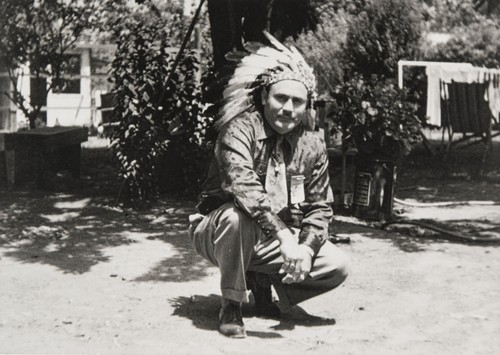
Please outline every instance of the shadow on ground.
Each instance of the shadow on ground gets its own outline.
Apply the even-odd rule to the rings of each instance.
[[[15,258],[24,263],[36,263],[52,265],[67,273],[81,274],[89,271],[93,265],[109,261],[109,257],[102,251],[107,248],[116,247],[150,239],[158,239],[175,246],[177,253],[174,257],[166,259],[163,263],[138,281],[160,280],[165,281],[180,281],[179,274],[188,275],[195,280],[206,275],[204,265],[191,250],[186,232],[187,226],[187,215],[193,211],[188,207],[193,203],[188,201],[164,201],[146,213],[123,209],[113,204],[112,200],[104,197],[79,194],[15,191],[0,191],[0,246],[5,250],[3,255]]]
[[[439,153],[440,141],[430,141],[435,152],[432,154],[422,145],[415,146],[410,155],[404,159],[398,167],[399,171],[396,187],[396,197],[417,199],[423,202],[449,201],[486,200],[495,200],[500,202],[500,142],[497,138],[492,144],[492,150],[488,153],[486,161],[482,163],[485,146],[481,144],[465,148],[451,150],[448,154]]]
[[[122,233],[127,230],[126,216],[105,203],[95,199],[78,197],[66,194],[51,194],[39,192],[34,193],[14,192],[1,192],[0,215],[2,237],[0,241],[0,246],[7,250],[4,255],[13,257],[24,262],[50,264],[70,273],[83,273],[89,270],[91,265],[109,260],[99,251],[103,248],[134,242],[123,237]]]
[[[500,222],[487,220],[480,221],[474,220],[456,220],[445,222],[437,222],[432,220],[422,221],[428,224],[439,227],[440,229],[470,237],[494,238],[494,241],[469,241],[424,227],[416,225],[407,225],[401,223],[402,227],[397,224],[391,225],[382,229],[383,222],[372,223],[368,223],[349,217],[334,217],[334,221],[330,227],[330,232],[336,235],[342,235],[359,234],[374,239],[387,241],[402,251],[410,253],[421,252],[425,252],[432,246],[455,244],[461,244],[473,247],[500,247]]]
[[[168,301],[175,307],[173,315],[189,319],[192,321],[193,325],[200,329],[214,331],[218,331],[218,315],[220,308],[220,296],[212,294],[208,296],[197,295],[189,297],[179,297]],[[279,323],[271,326],[268,328],[277,331],[288,330],[292,330],[297,326],[315,327],[320,326],[330,326],[336,324],[335,319],[318,317],[306,313],[302,308],[295,306],[288,319],[269,319],[272,321],[278,321]],[[273,331],[247,331],[248,337],[269,338],[282,338],[282,335]],[[255,313],[255,306],[252,304],[244,304],[242,308],[244,320],[250,318],[257,317]]]
[[[380,223],[369,227],[362,222],[354,219],[349,219],[353,221],[344,221],[349,218],[342,218],[342,220],[337,220],[332,223],[330,227],[330,232],[336,235],[347,235],[356,234],[375,239],[383,240],[389,242],[402,251],[410,253],[428,251],[429,245],[437,243],[447,243],[447,240],[433,240],[413,237],[398,233],[384,231],[380,227]],[[351,243],[356,243],[352,240],[351,238]]]
[[[173,315],[189,319],[192,321],[193,325],[200,329],[217,331],[218,327],[218,315],[220,307],[220,296],[212,294],[208,296],[197,295],[189,297],[178,297],[174,299],[170,299],[169,301],[175,309],[172,315]]]
[[[176,254],[166,259],[136,281],[183,281],[200,278],[206,276],[206,263],[199,257],[193,253],[186,233],[188,217],[193,211],[194,202],[186,197],[163,197],[147,210],[136,210],[123,208],[116,200],[120,186],[116,173],[117,166],[112,153],[108,147],[102,146],[101,141],[96,147],[85,146],[82,150],[82,177],[77,181],[61,176],[51,191],[39,191],[27,186],[22,189],[8,190],[0,190],[0,245],[4,250],[4,255],[14,258],[24,263],[37,263],[55,266],[65,273],[81,274],[89,271],[91,267],[99,263],[110,261],[103,249],[150,240],[160,240],[175,247]],[[187,279],[181,279],[179,275],[189,275]]]
[[[187,231],[167,233],[160,236],[155,236],[149,237],[146,239],[159,240],[175,245],[177,254],[168,258],[159,263],[145,274],[133,280],[136,281],[183,282],[198,280],[203,277],[207,276],[207,269],[211,265],[200,256],[193,251]]]

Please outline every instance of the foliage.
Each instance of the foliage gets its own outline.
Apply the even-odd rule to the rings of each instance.
[[[402,59],[416,59],[419,54],[418,49],[421,36],[420,20],[418,14],[418,9],[415,4],[408,0],[380,0],[376,1],[370,1],[361,13],[351,22],[343,50],[344,54],[344,64],[346,73],[350,78],[354,72],[360,73],[367,78],[374,74],[387,77],[396,77],[397,69],[397,62]]]
[[[417,105],[411,101],[406,91],[399,90],[393,79],[397,77],[397,62],[401,59],[414,59],[418,56],[421,33],[418,8],[409,1],[402,0],[357,1],[334,2],[334,11],[328,11],[324,13],[321,24],[315,33],[302,35],[298,42],[318,73],[321,93],[327,93],[334,101],[327,116],[342,133],[344,144],[354,144],[360,152],[392,156],[409,153],[412,144],[419,140],[421,127],[416,115]]]
[[[283,39],[290,37],[296,40],[302,34],[312,32],[316,32],[320,26],[328,26],[327,18],[327,14],[333,15],[339,12],[343,12],[347,14],[357,15],[366,5],[371,0],[273,0],[270,24],[271,31],[278,38]]]
[[[494,16],[495,5],[489,1],[479,0],[424,0],[422,8],[424,34],[425,40],[421,44],[422,59],[429,61],[452,62],[467,62],[477,66],[498,67],[499,59],[499,44],[498,17],[495,23]],[[425,118],[425,95],[427,83],[425,72],[419,68],[413,68],[404,72],[410,77],[405,82],[407,87],[421,99],[416,99],[420,105],[419,117]],[[426,35],[437,32],[443,35],[444,42],[438,42]]]
[[[342,132],[343,140],[347,143],[353,144],[363,153],[396,157],[410,153],[411,145],[419,140],[420,123],[415,114],[417,108],[415,104],[411,103],[407,100],[407,93],[399,88],[393,79],[384,79],[376,76],[366,79],[356,74],[353,78],[338,86],[333,95],[335,102],[332,112],[333,120],[337,125],[337,129]]]
[[[482,20],[482,16],[475,10],[474,0],[431,0],[423,2],[422,12],[423,16],[423,20],[426,25],[426,31],[443,32],[448,32],[457,27],[469,26]]]
[[[323,93],[328,93],[332,91],[336,85],[342,81],[343,76],[342,49],[346,39],[348,24],[353,16],[340,9],[338,12],[324,12],[320,18],[320,24],[316,30],[302,33],[294,43],[302,51],[307,62],[313,66],[316,74],[318,85],[318,92]]]
[[[165,31],[172,46],[179,46],[182,40],[182,36],[187,25],[182,13],[182,0],[172,0],[166,1],[156,0],[146,0],[142,1],[136,0],[134,4],[127,0],[102,0],[99,9],[99,24],[100,34],[107,37],[107,40],[112,42],[116,40],[117,29],[126,29],[129,23],[132,26],[137,23],[147,23],[151,21],[155,21],[160,22],[166,25]]]
[[[497,0],[473,0],[474,6],[477,11],[489,17],[493,17],[497,16],[497,18],[500,14],[500,2]]]
[[[112,65],[112,77],[115,88],[116,101],[114,111],[114,119],[118,125],[114,132],[112,145],[120,164],[120,175],[123,179],[128,198],[132,201],[145,200],[156,197],[158,192],[159,164],[168,152],[171,171],[181,172],[184,188],[192,188],[196,183],[204,166],[202,157],[204,133],[207,122],[202,119],[201,95],[196,79],[197,59],[192,53],[184,55],[176,72],[171,73],[173,61],[166,27],[162,22],[151,21],[147,23],[128,23],[125,28],[117,29],[118,45],[115,59]],[[165,84],[170,73],[172,80]]]
[[[35,81],[48,77],[53,78],[48,82],[47,93],[51,90],[59,88],[65,82],[61,79],[71,65],[65,58],[67,51],[73,47],[85,29],[90,28],[95,20],[94,13],[96,2],[92,1],[83,2],[76,0],[60,1],[38,0],[0,0],[0,7],[2,11],[0,18],[0,27],[2,31],[0,35],[0,65],[7,70],[13,89],[13,94],[5,93],[24,114],[29,120],[30,127],[34,128],[36,119],[40,114],[42,106],[41,100],[25,99],[17,85],[18,78],[20,74],[19,68],[29,62],[30,72]]]
[[[347,13],[356,15],[359,14],[370,0],[332,0],[320,6],[320,11],[322,12],[332,10],[336,13],[336,12],[343,11]]]
[[[486,19],[484,22],[473,24],[467,27],[456,28],[453,36],[448,42],[429,47],[425,55],[428,60],[456,62],[465,62],[473,64],[475,66],[482,66],[492,68],[500,68],[500,25]]]

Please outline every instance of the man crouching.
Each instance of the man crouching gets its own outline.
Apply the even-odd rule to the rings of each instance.
[[[240,305],[249,301],[249,288],[253,294],[258,315],[277,316],[287,313],[292,305],[334,289],[347,278],[347,256],[327,240],[329,222],[332,216],[331,204],[333,200],[328,173],[328,157],[322,133],[313,130],[312,103],[315,92],[315,78],[312,70],[294,48],[288,49],[266,33],[273,46],[257,46],[254,42],[248,49],[251,53],[242,58],[224,92],[224,105],[217,127],[219,131],[212,162],[198,208],[200,214],[191,217],[190,233],[194,250],[219,268],[221,280],[222,306],[219,317],[219,330],[225,337],[246,337]],[[273,285],[279,298],[279,304],[273,303],[270,284]]]

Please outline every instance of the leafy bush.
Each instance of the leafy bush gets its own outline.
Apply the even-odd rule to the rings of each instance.
[[[351,77],[354,72],[361,73],[366,79],[375,74],[388,77],[396,77],[397,69],[397,62],[402,59],[416,59],[419,54],[419,44],[421,37],[420,15],[418,9],[414,3],[408,0],[380,0],[369,2],[365,8],[354,20],[350,25],[344,47],[344,64],[347,75]]]
[[[330,9],[325,9],[320,18],[321,22],[320,26],[313,32],[302,33],[294,43],[304,54],[305,59],[312,65],[316,74],[318,85],[318,91],[321,93],[330,93],[338,83],[342,82],[343,74],[343,65],[341,61],[343,45],[346,39],[348,24],[352,16],[341,9],[334,11]]]
[[[165,32],[165,26],[153,21],[149,24],[139,23],[129,24],[127,29],[117,34],[118,46],[112,66],[112,80],[114,84],[115,102],[113,120],[118,124],[112,135],[112,145],[120,165],[120,177],[124,180],[127,196],[131,201],[151,199],[157,196],[159,189],[160,162],[168,155],[169,168],[166,172],[177,172],[168,176],[162,176],[163,183],[167,184],[175,176],[176,187],[186,189],[195,187],[205,160],[200,156],[204,142],[204,129],[208,123],[200,117],[202,112],[201,95],[196,78],[197,61],[193,53],[184,55],[176,71],[171,76],[171,80],[165,85],[171,70],[173,59],[169,50],[168,36]]]
[[[447,42],[431,47],[427,50],[426,56],[427,60],[457,62],[465,62],[470,63],[476,66],[482,66],[492,68],[496,68],[500,67],[500,25],[490,20],[485,20],[484,22],[476,23],[467,27],[462,27],[454,29],[453,37]]]
[[[322,7],[331,7],[336,11],[342,10],[351,14],[359,14],[370,0],[330,0],[327,4]]]
[[[454,28],[458,27],[469,26],[475,23],[481,22],[483,18],[475,9],[474,0],[429,0],[424,2],[423,3],[423,20],[426,26],[426,30],[438,32],[448,32]]]
[[[333,95],[335,102],[332,112],[333,122],[337,124],[337,130],[342,132],[343,140],[357,147],[359,152],[392,158],[397,158],[410,152],[412,144],[418,142],[420,138],[419,132],[421,125],[415,114],[417,107],[408,101],[406,91],[399,89],[396,82],[392,79],[382,79],[374,75],[367,80],[358,75],[338,86]]]
[[[310,34],[301,38],[306,45],[306,55],[320,74],[319,80],[322,93],[327,92],[334,100],[327,117],[342,134],[344,144],[355,145],[360,152],[393,158],[409,153],[412,144],[419,140],[421,124],[415,114],[418,106],[411,102],[407,92],[398,89],[394,79],[387,79],[397,77],[397,62],[402,59],[415,59],[419,54],[419,47],[421,36],[421,27],[418,9],[412,2],[405,0],[386,0],[368,1],[352,1],[336,8],[334,12],[325,14],[330,17],[332,21],[324,21],[314,35]],[[308,47],[308,42],[318,46],[318,51]]]

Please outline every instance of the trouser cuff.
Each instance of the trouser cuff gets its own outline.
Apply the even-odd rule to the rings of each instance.
[[[250,291],[246,290],[244,291],[240,291],[232,289],[229,289],[225,288],[227,289],[222,289],[221,292],[223,298],[232,300],[237,302],[244,303],[249,303],[249,295]]]

